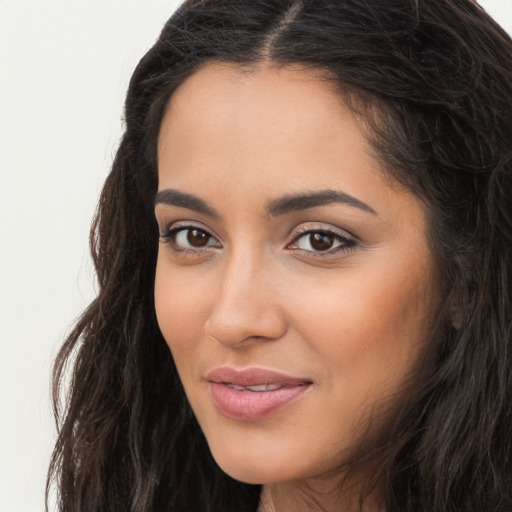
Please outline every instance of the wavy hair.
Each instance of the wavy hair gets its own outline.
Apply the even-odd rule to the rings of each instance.
[[[91,232],[91,248],[99,287],[98,296],[82,315],[57,356],[53,377],[54,408],[59,433],[49,471],[47,490],[57,487],[59,508],[66,512],[114,511],[147,512],[255,512],[261,487],[234,481],[217,467],[187,402],[171,356],[156,321],[153,293],[158,234],[152,206],[157,187],[156,143],[165,107],[174,90],[202,65],[215,59],[251,69],[266,62],[281,66],[298,64],[326,73],[366,123],[369,139],[385,171],[427,204],[430,244],[436,260],[445,309],[439,342],[433,344],[432,363],[423,381],[414,385],[396,413],[382,442],[360,458],[372,462],[372,478],[383,486],[387,512],[512,512],[512,39],[471,0],[187,0],[169,19],[157,41],[138,64],[130,83],[125,106],[125,132],[103,190]]]

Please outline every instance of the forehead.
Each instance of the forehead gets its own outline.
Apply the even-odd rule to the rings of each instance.
[[[248,173],[256,163],[260,174],[270,171],[269,178],[275,178],[278,170],[280,174],[286,172],[289,166],[309,168],[309,174],[319,175],[319,167],[329,168],[321,162],[328,157],[337,158],[340,165],[351,165],[351,157],[371,154],[371,149],[354,116],[344,103],[341,95],[335,92],[333,83],[316,73],[302,69],[269,67],[249,70],[224,63],[212,63],[203,67],[182,84],[171,97],[161,127],[158,146],[159,169],[161,175],[172,166],[172,175],[176,180],[179,169],[190,171],[205,167],[218,173],[222,169],[213,167],[221,161],[223,173],[230,168]],[[369,158],[367,164],[377,168],[378,164]]]
[[[178,88],[170,100],[162,123],[158,146],[159,190],[171,188],[201,196],[212,201],[221,200],[226,209],[253,206],[255,210],[276,197],[312,190],[336,189],[357,198],[377,211],[388,212],[384,216],[386,222],[394,222],[399,219],[403,201],[421,210],[419,203],[387,176],[376,158],[358,119],[344,102],[344,98],[330,81],[318,73],[295,67],[264,67],[250,70],[223,63],[210,63],[195,73]]]
[[[213,62],[205,65],[188,78],[172,95],[167,108],[167,114],[174,115],[183,110],[199,109],[204,115],[206,119],[215,120],[219,122],[227,121],[232,125],[238,120],[242,120],[248,115],[257,120],[273,112],[280,115],[294,116],[296,120],[315,122],[320,111],[327,113],[337,113],[347,110],[340,95],[335,93],[335,81],[327,79],[327,74],[297,66],[278,67],[273,65],[262,65],[258,67],[241,67],[234,64],[219,62]]]

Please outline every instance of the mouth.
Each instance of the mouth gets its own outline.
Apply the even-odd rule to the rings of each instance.
[[[308,379],[293,377],[276,372],[257,368],[238,370],[232,368],[224,367],[215,370],[207,376],[212,396],[213,402],[222,414],[232,419],[247,420],[255,420],[265,417],[278,410],[292,403],[311,387],[312,381]]]

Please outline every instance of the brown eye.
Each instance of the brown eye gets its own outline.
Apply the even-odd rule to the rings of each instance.
[[[329,249],[333,247],[334,241],[334,236],[330,234],[317,232],[309,235],[310,239],[309,242],[311,246],[314,250],[320,251],[324,251]]]
[[[209,234],[202,230],[198,229],[186,229],[187,235],[187,241],[191,246],[196,247],[203,247],[207,245],[211,237]]]
[[[287,247],[291,249],[298,249],[309,253],[313,255],[319,255],[326,252],[326,256],[343,251],[347,251],[357,245],[356,241],[352,238],[348,236],[326,230],[308,230],[297,236],[294,241]]]
[[[160,240],[165,243],[167,243],[174,251],[197,251],[201,252],[211,248],[220,248],[222,247],[218,240],[207,231],[196,227],[179,227],[170,230],[166,233],[160,235]]]

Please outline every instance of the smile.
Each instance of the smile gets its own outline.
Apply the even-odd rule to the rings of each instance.
[[[303,394],[313,383],[309,380],[287,376],[276,372],[255,368],[240,370],[225,367],[215,370],[208,375],[213,402],[222,414],[230,418],[242,420],[255,420],[265,417],[289,404]]]

